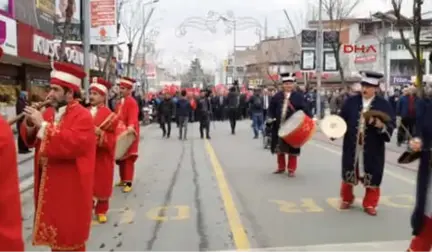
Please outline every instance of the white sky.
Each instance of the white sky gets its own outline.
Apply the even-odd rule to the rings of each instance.
[[[264,25],[264,21],[267,17],[268,36],[277,36],[279,29],[287,29],[288,24],[282,9],[287,9],[291,18],[300,31],[308,12],[311,13],[311,6],[316,6],[317,0],[201,0],[160,0],[158,3],[152,5],[156,8],[148,27],[160,31],[155,41],[156,47],[159,52],[158,62],[169,68],[184,69],[194,55],[189,48],[193,46],[195,51],[202,51],[197,56],[201,58],[206,68],[214,68],[216,59],[220,61],[226,57],[233,47],[233,35],[224,33],[225,27],[223,22],[218,23],[216,34],[194,28],[189,28],[187,34],[182,37],[176,37],[176,29],[186,18],[197,17],[205,18],[210,10],[224,14],[231,10],[236,17],[252,17]],[[354,12],[357,17],[367,17],[371,12],[391,10],[390,0],[359,0],[363,1]],[[255,28],[237,32],[237,46],[253,46],[258,41],[258,37],[255,33]],[[411,16],[412,0],[404,0],[404,15]],[[432,0],[425,0],[424,10],[432,10]],[[150,0],[129,0],[137,2],[147,2]],[[123,33],[120,38],[126,39]],[[152,7],[148,5],[147,11]]]

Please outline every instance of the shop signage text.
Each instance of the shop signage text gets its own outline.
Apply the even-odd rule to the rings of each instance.
[[[348,44],[344,44],[343,47],[343,53],[345,54],[349,54],[353,53],[357,54],[359,53],[366,54],[373,53],[377,53],[375,46],[371,45],[363,45],[365,44],[360,45]]]
[[[60,43],[53,42],[53,41],[36,34],[33,34],[33,52],[46,56],[56,61],[60,60],[60,47],[61,47]],[[84,57],[82,52],[70,47],[66,47],[65,50],[66,57],[67,62],[72,63],[78,65],[83,65],[83,59]]]

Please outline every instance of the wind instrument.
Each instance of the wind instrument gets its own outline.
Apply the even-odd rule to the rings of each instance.
[[[25,113],[23,112],[18,115],[8,120],[8,124],[11,125],[15,124],[18,121],[22,119],[25,115]],[[46,106],[50,104],[51,100],[45,100],[45,101],[41,103],[36,105],[35,108],[39,110]]]

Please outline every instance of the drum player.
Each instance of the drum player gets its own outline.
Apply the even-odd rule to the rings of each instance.
[[[139,125],[138,112],[139,108],[135,100],[131,95],[134,85],[136,81],[133,79],[124,77],[120,79],[120,93],[122,97],[120,101],[117,105],[115,111],[119,118],[119,123],[123,123],[127,128],[128,132],[131,134],[135,134],[135,139],[131,146],[128,149],[126,154],[118,161],[120,177],[121,181],[116,185],[122,187],[123,187],[123,193],[129,193],[132,189],[132,185],[134,174],[134,166],[138,156],[139,132]]]
[[[268,110],[268,115],[274,122],[272,128],[272,133],[270,151],[277,154],[277,169],[273,174],[281,174],[288,170],[288,176],[294,177],[297,167],[297,160],[300,153],[300,148],[294,148],[286,143],[278,136],[278,132],[281,125],[297,111],[302,110],[309,116],[311,116],[310,111],[308,111],[304,97],[302,93],[294,91],[294,88],[296,84],[296,79],[293,73],[284,73],[279,76],[281,76],[282,86],[281,91],[278,92],[271,98]],[[288,156],[288,161],[286,157],[286,156]]]
[[[91,107],[89,108],[95,124],[95,132],[97,137],[96,160],[93,193],[96,200],[94,207],[98,223],[107,223],[107,214],[109,207],[109,198],[111,197],[113,188],[114,168],[114,157],[116,141],[116,136],[117,118],[113,112],[105,105],[108,94],[112,84],[102,78],[94,77],[90,86],[90,101]]]
[[[376,209],[380,196],[380,186],[383,175],[385,160],[385,142],[391,141],[391,135],[395,126],[395,116],[392,108],[389,102],[382,97],[375,94],[379,88],[379,82],[383,75],[375,72],[364,72],[361,83],[362,89],[361,94],[350,96],[345,102],[341,109],[340,115],[347,124],[347,131],[344,136],[343,142],[342,159],[342,181],[340,190],[341,200],[340,209],[348,209],[353,203],[355,199],[352,188],[360,182],[365,186],[366,192],[363,201],[363,207],[365,212],[374,217],[377,213]],[[372,116],[366,121],[364,113],[372,110],[387,115],[389,119],[386,123],[382,117]]]

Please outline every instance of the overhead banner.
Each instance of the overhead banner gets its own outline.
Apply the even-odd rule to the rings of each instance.
[[[71,41],[81,41],[81,0],[73,0],[72,11],[71,24],[68,26],[70,27],[67,35],[66,40]],[[54,32],[55,38],[59,40],[63,39],[64,33],[64,28],[66,17],[66,11],[68,4],[68,0],[55,0],[55,5],[56,3],[55,9]]]
[[[94,45],[113,45],[117,44],[117,19],[116,0],[90,0],[90,13],[91,17],[90,38],[90,43]]]

